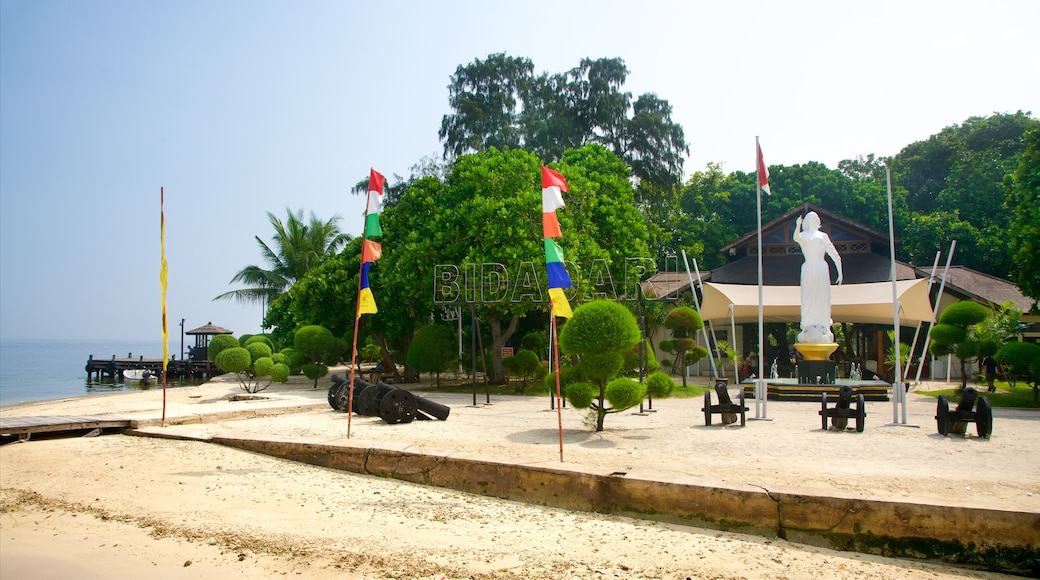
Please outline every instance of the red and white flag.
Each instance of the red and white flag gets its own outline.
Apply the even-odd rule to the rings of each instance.
[[[764,192],[768,195],[770,194],[768,179],[769,173],[765,163],[760,145],[756,143],[757,151],[757,174],[758,184]]]

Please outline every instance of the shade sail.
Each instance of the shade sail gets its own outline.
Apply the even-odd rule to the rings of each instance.
[[[834,323],[867,323],[892,325],[893,321],[892,282],[862,284],[832,285],[831,290],[832,313],[831,317]],[[729,319],[732,304],[734,321],[738,323],[758,322],[758,285],[747,285],[704,283],[701,315],[704,320],[714,320]],[[932,320],[932,307],[928,295],[928,279],[902,280],[895,282],[900,309],[900,321],[907,324]],[[763,286],[763,317],[765,322],[800,322],[800,286]]]

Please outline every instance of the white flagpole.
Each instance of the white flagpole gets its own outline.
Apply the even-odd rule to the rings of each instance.
[[[767,394],[766,382],[761,376],[764,365],[764,348],[765,344],[764,329],[764,308],[762,235],[761,178],[759,174],[761,169],[759,159],[759,137],[756,136],[755,164],[756,170],[757,226],[758,280],[758,302],[759,362],[759,376],[755,378],[756,394],[756,418],[763,418],[767,418],[767,404],[766,400]],[[761,417],[758,412],[761,403]]]
[[[913,340],[911,344],[910,355],[912,357],[919,339],[920,332],[923,325],[923,321],[919,321],[916,328]],[[930,274],[928,285],[928,290],[929,292],[934,279],[937,267],[941,254],[941,250],[938,250]],[[909,374],[911,365],[908,365],[904,372],[903,379],[905,383]],[[921,365],[923,365],[925,353],[923,353],[919,360],[919,370]]]
[[[956,244],[956,240],[952,240],[951,244],[934,306],[930,326],[934,326],[937,320],[938,311],[943,294],[946,281]],[[923,346],[923,352],[927,354],[930,342],[930,328],[928,333],[925,338],[925,342]],[[922,356],[922,364],[918,369],[915,382],[920,383],[924,357],[924,353]],[[949,376],[947,376],[947,382],[949,382]],[[949,368],[949,362],[946,367]]]
[[[895,364],[893,378],[893,423],[899,423],[898,411],[901,404],[903,408],[903,424],[906,422],[906,411],[904,402],[905,392],[902,380],[900,341],[899,310],[898,291],[897,287],[892,199],[891,175],[890,168],[886,165],[886,171],[888,202],[888,210],[891,260],[890,265],[890,274],[892,285],[894,330],[893,337],[893,347]]]
[[[718,371],[721,367],[721,362],[716,367],[715,355],[712,342],[708,333],[710,325],[710,321],[704,321],[705,325],[701,327],[704,336],[705,346],[709,352],[709,367],[712,379],[716,379],[722,374]],[[690,270],[688,258],[683,248],[681,251],[690,287],[691,293],[694,299],[697,312],[701,314],[701,308]],[[694,259],[694,267],[697,274],[697,286],[702,286],[700,274],[696,259]],[[686,369],[684,364],[683,371],[685,375]],[[712,328],[712,334],[714,337],[714,332]]]

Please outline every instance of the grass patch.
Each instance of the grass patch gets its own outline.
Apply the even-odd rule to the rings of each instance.
[[[986,396],[992,407],[1019,408],[1033,408],[1040,409],[1040,403],[1034,402],[1034,393],[1032,388],[1021,383],[1012,390],[1007,383],[1002,381],[994,381],[998,392],[992,393],[986,391],[987,385],[971,385],[979,391],[980,396]],[[960,401],[961,390],[958,386],[953,388],[929,391],[913,391],[919,394],[936,398],[941,395],[945,396],[952,402]]]

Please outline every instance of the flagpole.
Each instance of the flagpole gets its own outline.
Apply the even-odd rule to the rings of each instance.
[[[165,255],[165,228],[164,205],[164,188],[161,187],[161,260],[160,280],[161,284],[162,320],[163,354],[162,378],[163,382],[163,402],[161,424],[164,428],[166,425],[167,389],[168,343],[168,329],[167,320],[166,297],[168,282],[168,267]]]
[[[942,298],[947,277],[956,245],[956,240],[952,240],[949,252],[936,298],[930,323],[930,328],[936,323],[940,304]],[[916,376],[916,383],[920,384],[921,380],[921,375],[924,362],[924,354],[922,354],[921,361]],[[925,341],[923,347],[923,353],[927,353],[930,342],[930,332],[925,335]]]
[[[550,302],[549,310],[551,322],[551,333],[553,337],[553,363],[555,379],[556,393],[556,407],[558,419],[559,446],[560,462],[564,461],[563,450],[564,452],[563,441],[562,410],[561,388],[559,358],[559,351],[556,318],[551,301]]]
[[[362,238],[362,254],[359,266],[358,283],[358,288],[356,296],[356,308],[351,353],[351,361],[348,392],[348,404],[347,408],[348,420],[347,438],[349,439],[351,435],[351,419],[353,412],[352,408],[356,371],[357,339],[361,315],[360,311],[362,278],[364,265],[364,243],[367,238],[367,231],[363,231]],[[365,222],[367,222],[368,210],[368,205],[366,201]],[[371,196],[370,191],[368,196]]]
[[[767,419],[767,390],[765,386],[765,380],[761,377],[764,366],[764,296],[763,273],[762,234],[761,173],[764,162],[760,153],[759,137],[756,135],[756,194],[757,212],[758,296],[758,322],[759,344],[758,363],[759,373],[755,380],[756,404],[756,418]],[[758,412],[761,404],[761,417]]]

